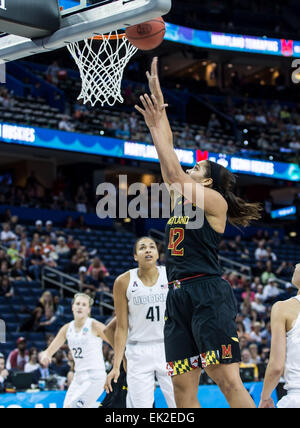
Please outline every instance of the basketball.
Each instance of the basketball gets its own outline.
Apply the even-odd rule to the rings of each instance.
[[[166,30],[164,19],[160,17],[137,25],[126,28],[126,35],[128,39],[134,46],[143,51],[147,51],[152,50],[158,47],[163,41]]]

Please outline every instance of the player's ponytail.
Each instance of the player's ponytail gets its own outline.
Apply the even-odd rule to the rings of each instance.
[[[234,188],[236,184],[236,177],[223,166],[210,161],[208,161],[208,165],[209,165],[207,173],[209,177],[213,179],[213,188],[220,193],[224,197],[228,204],[228,220],[232,225],[237,227],[240,226],[246,227],[253,221],[261,219],[261,214],[262,206],[258,203],[249,203],[234,194]]]

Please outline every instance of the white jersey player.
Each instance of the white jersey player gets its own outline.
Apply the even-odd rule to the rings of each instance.
[[[66,396],[64,404],[64,408],[95,408],[97,399],[103,394],[106,374],[102,348],[103,340],[108,341],[104,333],[105,325],[89,317],[93,304],[93,300],[86,294],[79,293],[75,295],[72,306],[74,317],[74,321],[65,325],[60,331],[48,349],[41,354],[41,362],[45,365],[50,364],[53,356],[63,344],[67,341],[75,363],[75,374]]]
[[[166,301],[168,290],[168,282],[165,268],[156,265],[159,256],[156,244],[152,239],[145,237],[137,241],[134,251],[134,257],[139,267],[129,271],[118,277],[114,286],[114,298],[117,323],[114,345],[115,353],[114,366],[107,378],[105,388],[108,393],[112,391],[111,381],[117,382],[120,374],[120,366],[125,352],[127,363],[127,381],[128,387],[127,408],[152,408],[154,401],[155,381],[156,377],[167,402],[169,408],[176,408],[171,377],[168,374],[166,362],[164,343],[164,328]]]
[[[299,291],[297,296],[288,300],[282,302],[278,302],[273,306],[271,316],[272,336],[271,351],[270,358],[265,377],[261,399],[260,408],[275,408],[271,395],[278,384],[282,374],[284,371],[285,385],[287,392],[287,396],[283,397],[278,403],[278,408],[300,408],[300,264],[298,264],[293,275],[292,284],[297,287]]]

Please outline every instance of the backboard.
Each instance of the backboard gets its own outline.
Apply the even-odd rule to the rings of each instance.
[[[90,7],[97,5],[103,4],[109,2],[106,0],[59,0],[59,4],[62,9],[61,13],[63,17],[64,15],[80,11],[82,11],[87,8]]]
[[[28,56],[58,49],[87,38],[126,28],[167,14],[171,10],[172,0],[59,0],[62,11],[61,25],[60,29],[48,37],[33,40],[22,37],[6,34],[0,36],[0,63],[3,63],[23,58]]]

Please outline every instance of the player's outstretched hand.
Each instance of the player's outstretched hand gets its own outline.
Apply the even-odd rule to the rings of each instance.
[[[135,109],[143,115],[146,123],[149,129],[159,127],[164,111],[168,105],[164,104],[162,105],[158,103],[157,98],[152,94],[150,98],[147,93],[146,95],[139,97],[143,105],[144,109],[136,105]]]
[[[152,62],[151,69],[151,75],[147,70],[146,75],[148,79],[149,87],[151,92],[156,98],[158,102],[158,104],[163,105],[164,103],[164,97],[162,92],[158,75],[158,58],[154,57]]]
[[[272,398],[265,400],[261,400],[260,405],[259,403],[259,408],[275,408],[275,406],[274,402]]]
[[[115,383],[117,383],[120,375],[120,370],[115,368],[113,368],[109,374],[108,374],[104,388],[105,388],[107,394],[114,391],[113,390],[112,385],[112,381]]]
[[[48,352],[41,352],[39,355],[39,359],[41,364],[45,367],[48,367],[50,365],[52,360],[51,359],[47,353]]]

